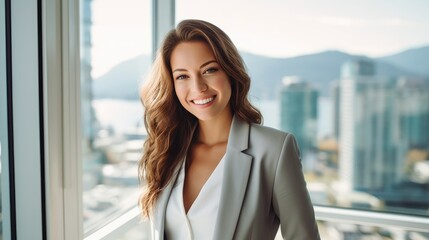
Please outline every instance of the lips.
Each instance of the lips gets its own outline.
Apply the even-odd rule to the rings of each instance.
[[[197,105],[202,105],[212,102],[214,99],[214,97],[207,97],[209,98],[199,99],[192,100],[193,103]]]

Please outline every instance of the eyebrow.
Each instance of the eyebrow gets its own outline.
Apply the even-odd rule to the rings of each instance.
[[[200,69],[210,64],[211,63],[215,62],[216,63],[218,62],[215,60],[211,60],[207,62],[202,64],[200,67]],[[172,71],[173,73],[177,71],[188,71],[185,69],[176,69]]]

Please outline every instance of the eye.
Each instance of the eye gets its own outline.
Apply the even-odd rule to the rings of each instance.
[[[212,68],[208,68],[207,71],[206,69],[204,73],[213,73],[219,70],[217,69],[219,68],[214,67],[210,67]]]
[[[175,78],[177,80],[182,80],[187,78],[187,75],[183,75],[185,74],[181,75],[180,75]]]

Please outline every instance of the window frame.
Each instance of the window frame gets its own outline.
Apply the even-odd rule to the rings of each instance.
[[[6,0],[1,2],[0,15],[5,21],[1,23],[0,32],[4,44],[0,48],[3,73],[0,78],[3,93],[0,100],[2,109],[7,109],[1,118],[2,164],[2,194],[4,225],[3,239],[41,239],[46,238],[46,221],[45,208],[46,204],[44,184],[45,180],[44,169],[44,135],[42,98],[43,94],[43,71],[42,54],[44,50],[42,46],[42,0],[35,1],[21,0]]]
[[[2,43],[0,47],[0,109],[4,109],[0,115],[0,154],[1,164],[0,168],[1,194],[0,198],[2,209],[1,208],[2,231],[0,236],[5,239],[11,239],[12,235],[16,235],[16,232],[12,234],[13,228],[11,224],[16,224],[12,221],[11,212],[15,210],[11,208],[11,194],[9,169],[10,165],[9,162],[11,158],[9,156],[9,141],[14,138],[9,135],[8,126],[8,119],[11,111],[8,107],[9,101],[8,88],[7,63],[7,59],[6,24],[9,24],[10,10],[10,1],[6,7],[6,1],[0,0],[0,19],[6,19],[6,15],[8,18],[8,23],[5,21],[0,21],[0,43]],[[5,12],[9,10],[9,14]]]
[[[44,0],[44,66],[45,75],[44,82],[46,93],[44,97],[45,115],[45,124],[46,142],[45,148],[46,152],[47,190],[48,208],[48,233],[49,239],[83,239],[88,240],[101,238],[106,239],[113,239],[139,223],[139,213],[138,208],[134,208],[92,234],[84,237],[82,214],[82,161],[80,145],[81,138],[80,75],[80,48],[79,44],[80,38],[79,30],[80,26],[79,0],[62,0],[58,2],[54,0]],[[345,222],[364,225],[398,227],[402,229],[423,232],[429,232],[429,218],[406,215],[358,210],[323,206],[314,206],[317,220],[337,222]],[[175,24],[175,0],[152,0],[153,22],[153,58],[163,37]]]
[[[52,0],[44,0],[44,11],[44,51],[45,74],[44,83],[45,93],[44,97],[45,115],[45,127],[46,145],[46,166],[47,180],[46,185],[48,210],[47,208],[48,223],[47,230],[49,239],[81,239],[81,210],[81,204],[79,200],[80,181],[79,174],[79,164],[78,157],[80,152],[78,132],[73,130],[79,129],[80,120],[79,102],[77,84],[79,79],[76,73],[79,69],[79,55],[78,45],[79,35],[77,31],[79,26],[77,1],[69,0],[56,1]]]

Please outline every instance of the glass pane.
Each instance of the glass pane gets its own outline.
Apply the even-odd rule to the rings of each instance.
[[[251,1],[241,0],[233,1],[221,0],[212,5],[209,1],[185,0],[176,0],[176,21],[191,18],[207,20],[217,25],[229,35],[240,51],[252,78],[251,101],[263,112],[265,125],[293,133],[297,138],[301,151],[303,169],[314,204],[423,215],[428,217],[429,201],[429,69],[425,59],[429,58],[429,16],[426,11],[429,7],[428,1],[356,1],[351,4],[346,1],[293,1],[289,0]],[[209,3],[211,11],[206,11]]]
[[[84,231],[86,235],[92,232],[136,205],[140,193],[138,187],[137,162],[141,156],[141,150],[145,136],[145,132],[142,122],[142,109],[139,99],[139,84],[151,64],[151,0],[81,0],[81,78],[82,82],[83,180],[83,201]]]

